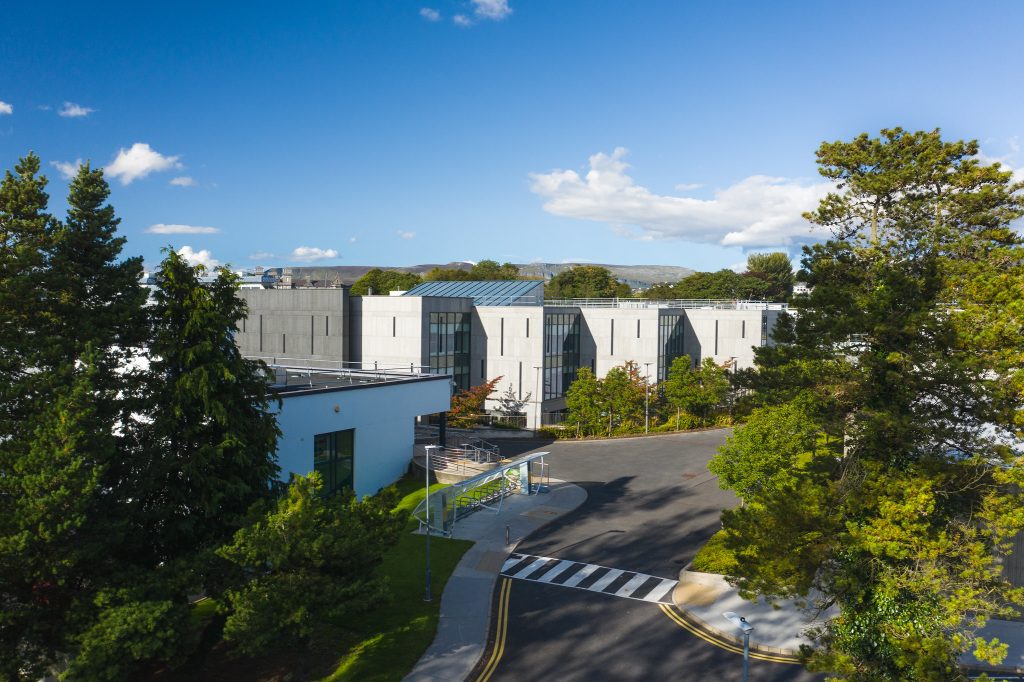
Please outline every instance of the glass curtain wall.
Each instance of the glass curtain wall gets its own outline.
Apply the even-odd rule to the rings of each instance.
[[[575,380],[579,366],[580,358],[580,316],[576,313],[553,313],[544,315],[544,358],[543,365],[544,375],[543,400],[563,397],[570,384]]]
[[[684,315],[663,315],[659,317],[659,336],[658,381],[664,381],[667,377],[668,370],[674,360],[684,354],[684,336],[685,328]]]
[[[323,494],[328,495],[340,490],[353,487],[354,471],[354,429],[345,430],[314,435],[314,470],[321,475],[323,483]]]
[[[470,386],[470,313],[441,312],[429,314],[429,368],[431,374],[446,374],[452,377],[457,391],[467,390]]]

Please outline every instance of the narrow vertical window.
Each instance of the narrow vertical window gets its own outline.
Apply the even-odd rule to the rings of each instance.
[[[610,355],[614,355],[614,318],[610,322]]]
[[[718,319],[715,321],[714,342],[714,354],[718,355],[719,324]]]
[[[596,374],[596,361],[593,357],[591,360],[591,369],[592,373]]]
[[[392,329],[392,336],[396,338],[396,318],[397,317],[393,316],[392,321],[393,322]]]
[[[329,324],[329,316],[325,316],[325,336],[329,336],[330,335]]]
[[[485,379],[485,359],[481,357],[480,364],[480,375],[481,379]]]
[[[246,322],[247,318],[242,318],[242,332],[245,333],[246,331]]]
[[[530,322],[529,318],[526,318],[526,338],[529,338],[530,330]]]
[[[638,318],[637,323],[637,325],[636,338],[640,339],[641,331],[641,322]]]
[[[500,355],[503,356],[504,354],[504,318],[500,318],[500,335],[499,333],[500,341]]]
[[[745,338],[745,320],[741,320],[741,338]]]
[[[282,354],[283,354],[287,352],[286,347],[286,334],[282,332]]]
[[[311,315],[310,352],[312,356],[315,352],[314,348],[315,328],[315,316]]]
[[[263,317],[261,313],[259,316],[259,351],[263,353]]]
[[[518,362],[518,399],[521,400],[522,398],[522,371],[523,369],[522,362]]]

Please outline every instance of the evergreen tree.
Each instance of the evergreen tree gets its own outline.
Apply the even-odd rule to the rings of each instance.
[[[219,545],[241,526],[250,504],[269,495],[271,481],[278,471],[274,456],[279,431],[270,408],[269,375],[264,363],[243,358],[233,339],[237,321],[245,315],[245,303],[236,296],[237,276],[222,267],[213,281],[202,285],[203,266],[192,267],[170,248],[157,273],[158,286],[151,309],[153,330],[149,346],[151,361],[144,390],[146,404],[151,406],[152,422],[141,427],[146,471],[141,472],[140,510],[141,530],[156,552],[155,560],[168,559]]]
[[[140,284],[142,257],[120,260],[125,238],[116,234],[120,221],[111,205],[105,204],[111,192],[101,169],[93,169],[87,163],[82,165],[70,185],[68,214],[63,223],[55,225],[50,245],[46,287],[53,324],[52,336],[59,363],[79,356],[88,343],[98,350],[115,352],[119,357],[144,342],[143,308],[147,292]]]
[[[823,144],[817,153],[822,174],[840,185],[807,218],[833,230],[833,240],[805,249],[801,279],[814,287],[798,318],[782,323],[778,346],[758,350],[758,373],[747,379],[767,411],[737,433],[712,465],[724,485],[742,493],[747,505],[722,514],[726,543],[738,556],[736,581],[746,593],[795,597],[816,588],[841,614],[816,631],[808,664],[850,680],[962,680],[956,660],[964,650],[996,663],[1006,649],[976,637],[986,618],[1011,616],[1024,597],[1003,575],[1001,563],[1024,524],[1019,488],[1024,481],[1024,465],[1009,444],[1019,439],[1024,407],[1024,350],[1019,334],[1024,325],[1024,243],[1009,225],[1024,213],[1021,189],[999,165],[980,165],[975,142],[944,142],[938,133],[883,129],[881,137]],[[802,420],[799,438],[781,431]],[[763,482],[752,482],[746,471],[763,471]]]
[[[15,166],[15,174],[7,170],[0,186],[0,448],[30,427],[24,420],[38,404],[41,379],[36,371],[47,339],[45,326],[49,319],[41,293],[46,264],[46,254],[54,218],[47,213],[48,196],[45,190],[47,179],[39,175],[40,159],[31,152]]]
[[[323,496],[320,476],[315,472],[308,477],[297,477],[289,484],[287,493],[254,522],[236,533],[231,543],[218,550],[219,555],[241,568],[250,579],[226,594],[231,611],[225,625],[225,638],[243,652],[255,654],[270,648],[302,643],[324,621],[338,622],[368,609],[388,597],[387,585],[377,571],[385,552],[394,545],[405,522],[403,516],[394,510],[399,498],[393,487],[358,502],[352,493]]]

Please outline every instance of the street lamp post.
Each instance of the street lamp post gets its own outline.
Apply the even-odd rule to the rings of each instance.
[[[645,434],[649,432],[649,366],[654,363],[650,362],[645,362]]]
[[[749,678],[749,639],[750,633],[755,629],[747,621],[744,617],[740,616],[734,612],[729,611],[722,614],[727,620],[741,630],[744,638],[744,650],[743,671],[742,682],[748,682]]]
[[[430,539],[431,535],[430,514],[430,462],[431,452],[438,446],[430,445],[425,446],[425,466],[426,474],[425,478],[426,486],[426,563],[425,578],[425,587],[424,602],[432,602],[431,578]]]

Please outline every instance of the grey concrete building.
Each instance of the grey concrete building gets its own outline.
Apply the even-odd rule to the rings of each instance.
[[[743,301],[652,301],[644,299],[600,299],[544,301],[543,281],[429,282],[395,295],[350,297],[346,288],[312,289],[246,289],[239,292],[249,305],[249,316],[239,324],[238,343],[244,354],[279,364],[420,371],[451,376],[455,389],[464,389],[501,376],[495,396],[511,388],[514,395],[528,400],[527,425],[557,421],[557,414],[565,408],[565,393],[580,367],[590,367],[599,377],[630,360],[638,364],[645,375],[661,381],[674,359],[686,354],[696,363],[706,358],[737,369],[753,365],[755,347],[771,344],[771,331],[786,304]]]

